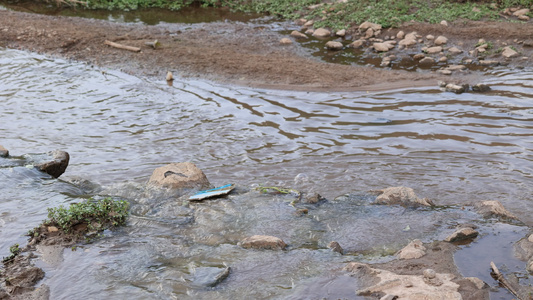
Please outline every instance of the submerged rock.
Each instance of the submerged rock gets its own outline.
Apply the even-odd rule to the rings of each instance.
[[[182,163],[172,163],[162,167],[155,169],[149,180],[149,184],[152,184],[158,186],[176,189],[187,188],[199,188],[201,189],[210,187],[210,183],[205,175],[195,164],[188,162]]]
[[[412,188],[404,187],[390,187],[385,189],[378,191],[379,195],[376,199],[376,204],[399,204],[409,206],[414,205],[433,206],[432,201],[426,198],[420,198],[417,196]]]
[[[230,267],[223,268],[213,267],[199,267],[195,269],[193,283],[193,285],[203,287],[214,287],[220,283],[229,276],[231,269]]]
[[[265,249],[276,250],[283,250],[286,246],[285,242],[279,238],[272,236],[256,235],[246,238],[239,243],[239,246],[246,248]]]
[[[65,171],[68,165],[69,161],[69,155],[66,151],[56,150],[47,153],[45,157],[40,157],[40,161],[35,164],[35,167],[39,170],[48,174],[55,178],[57,178],[62,175]]]

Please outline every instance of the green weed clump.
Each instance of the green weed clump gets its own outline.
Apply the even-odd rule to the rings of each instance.
[[[20,247],[19,249],[19,244],[13,244],[9,249],[11,254],[7,257],[4,257],[2,260],[3,263],[6,263],[14,259],[21,251]]]
[[[96,201],[90,198],[87,202],[70,205],[67,209],[63,206],[48,209],[48,216],[47,225],[55,225],[67,233],[71,231],[73,227],[79,224],[86,224],[89,231],[97,230],[97,231],[112,227],[120,226],[125,224],[128,213],[129,202],[122,200],[116,201],[109,197]]]

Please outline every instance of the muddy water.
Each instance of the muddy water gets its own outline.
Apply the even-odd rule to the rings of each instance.
[[[73,251],[65,250],[61,259],[41,263],[47,274],[44,283],[51,285],[53,299],[69,299],[91,295],[95,298],[165,298],[224,299],[250,297],[257,299],[306,299],[311,295],[351,298],[357,283],[336,273],[347,261],[385,259],[414,237],[427,241],[444,238],[454,224],[475,221],[478,215],[454,207],[432,210],[369,206],[371,199],[364,191],[398,185],[411,186],[420,196],[432,198],[438,205],[461,205],[474,200],[497,199],[528,224],[533,224],[531,200],[533,169],[533,72],[497,70],[482,79],[494,88],[487,94],[454,94],[441,92],[436,87],[410,88],[380,92],[311,93],[253,89],[220,85],[203,81],[176,80],[172,87],[162,81],[132,77],[121,73],[3,48],[0,52],[0,143],[11,151],[12,159],[0,159],[0,256],[6,256],[8,247],[14,243],[25,244],[24,233],[46,217],[46,208],[77,201],[90,196],[116,195],[132,202],[132,216],[127,227],[115,232],[106,232],[102,240]],[[170,162],[191,161],[200,167],[215,186],[236,182],[240,190],[227,199],[191,205],[178,196],[146,188],[145,184],[154,168]],[[46,152],[53,149],[67,150],[71,155],[71,163],[61,180],[53,180],[24,165],[25,154]],[[330,200],[317,207],[300,205],[310,210],[307,216],[296,216],[292,196],[265,196],[253,191],[255,185],[278,185],[319,193]],[[235,245],[241,238],[253,234],[277,235],[289,243],[289,252],[246,251]],[[201,283],[206,275],[223,269],[227,264],[233,271],[229,278],[216,288],[203,287]],[[333,253],[325,247],[332,240],[338,240],[349,255],[342,256]],[[98,186],[70,184],[68,179],[85,178]]]

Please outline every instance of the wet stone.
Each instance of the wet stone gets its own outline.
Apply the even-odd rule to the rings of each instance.
[[[287,45],[292,44],[292,40],[291,40],[288,38],[283,38],[280,40],[280,44],[285,45]]]
[[[290,35],[293,37],[301,39],[308,39],[307,35],[306,35],[303,33],[296,31],[292,31]]]
[[[255,235],[250,237],[246,238],[239,243],[239,246],[246,248],[264,249],[275,250],[283,250],[286,246],[285,242],[279,238],[272,236],[259,235]]]
[[[390,187],[385,189],[378,191],[380,193],[375,202],[378,204],[392,204],[411,205],[434,206],[430,199],[424,198],[420,198],[417,196],[412,188],[404,187]]]
[[[489,86],[485,84],[477,84],[472,86],[472,90],[475,92],[482,93],[487,92],[491,90],[490,86]]]
[[[344,250],[343,249],[338,242],[334,241],[333,241],[328,244],[328,248],[332,250],[333,252],[337,252],[338,253],[343,254]]]
[[[328,30],[324,28],[319,28],[314,31],[313,36],[318,37],[329,37],[331,34],[332,33]]]
[[[341,50],[343,48],[343,44],[339,42],[333,41],[328,41],[325,46],[327,48],[331,50]]]
[[[31,161],[37,169],[50,175],[55,178],[57,178],[62,175],[65,171],[68,165],[70,156],[67,152],[59,150],[55,150],[42,155],[37,156],[30,159]]]
[[[9,151],[1,145],[0,146],[0,157],[8,157],[9,155]]]
[[[450,235],[444,240],[447,242],[454,242],[468,239],[472,239],[478,236],[479,233],[475,230],[471,228],[467,227],[463,228],[461,228],[456,231]]]
[[[150,184],[158,186],[176,189],[185,188],[209,188],[210,184],[206,176],[195,164],[188,162],[183,163],[172,163],[162,167],[155,169],[150,178],[149,183]]]

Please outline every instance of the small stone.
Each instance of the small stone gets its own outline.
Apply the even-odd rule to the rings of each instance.
[[[435,37],[432,35],[427,35],[426,38],[428,40],[433,40]]]
[[[515,216],[505,209],[501,203],[497,201],[493,200],[489,201],[482,201],[478,203],[475,204],[476,207],[479,213],[485,217],[496,216],[512,219],[517,219]]]
[[[325,46],[326,46],[327,49],[332,50],[342,50],[343,48],[343,44],[339,42],[333,41],[328,41]]]
[[[482,45],[486,43],[486,40],[482,38],[480,39],[479,39],[477,44],[480,45]]]
[[[319,194],[317,193],[313,193],[311,194],[305,194],[303,201],[305,203],[312,204],[316,204],[322,201],[326,199]]]
[[[59,230],[57,227],[53,226],[48,226],[47,228],[48,232],[58,232]]]
[[[304,26],[309,27],[313,26],[314,25],[314,21],[312,20],[308,21],[304,24]]]
[[[9,151],[1,145],[0,146],[0,157],[8,157],[9,155]]]
[[[308,36],[305,34],[298,31],[292,31],[290,35],[295,38],[304,39],[308,39]]]
[[[524,21],[529,21],[530,19],[530,17],[526,15],[525,15],[518,16],[518,19]]]
[[[484,288],[486,284],[484,281],[476,277],[465,277],[465,279],[466,279],[473,283],[478,290],[480,290]]]
[[[451,75],[452,73],[452,71],[445,69],[441,70],[438,70],[437,72],[443,75]]]
[[[381,28],[383,27],[379,24],[373,23],[366,21],[359,26],[359,30],[364,31],[362,30],[366,30],[370,28],[374,30],[375,31],[383,29]]]
[[[456,47],[452,47],[448,49],[448,52],[453,55],[457,55],[462,53],[463,51],[459,49]]]
[[[343,37],[346,35],[346,31],[347,30],[343,29],[336,32],[337,37],[338,36]]]
[[[313,35],[314,33],[314,29],[310,29],[312,28],[308,29],[305,31],[306,36],[307,35]]]
[[[518,16],[523,16],[528,14],[530,10],[528,9],[519,9],[521,10],[516,10],[513,14],[513,16],[520,17]]]
[[[440,46],[434,46],[436,47],[431,47],[426,50],[426,53],[431,54],[436,54],[442,52],[442,47]]]
[[[416,53],[413,57],[414,60],[420,60],[426,57],[425,56],[425,55],[421,53],[417,54]]]
[[[447,62],[448,60],[446,56],[443,56],[439,58],[439,62],[444,63],[442,62]]]
[[[489,86],[485,84],[477,84],[471,87],[474,92],[482,93],[487,92],[491,90],[490,86]]]
[[[374,50],[376,50],[378,52],[386,52],[390,50],[389,45],[385,43],[374,43],[373,46]]]
[[[504,47],[502,52],[502,56],[506,58],[510,58],[518,56],[518,52],[511,48],[512,47],[506,46],[508,47]]]
[[[283,38],[280,40],[280,44],[285,45],[292,44],[292,40],[288,38]]]
[[[435,63],[435,61],[433,58],[429,57],[426,57],[422,59],[419,62],[420,65],[430,65]]]
[[[349,46],[353,48],[360,48],[364,45],[365,41],[363,40],[357,40],[353,42],[349,45]]]
[[[309,214],[308,213],[308,209],[306,208],[302,208],[304,209],[300,209],[296,210],[296,215],[301,216]]]
[[[401,187],[391,187],[377,191],[380,193],[374,202],[377,204],[386,204],[390,205],[395,204],[400,204],[408,206],[416,205],[429,206],[433,206],[432,201],[426,198],[420,198],[417,196],[412,188],[400,186]]]
[[[283,250],[286,246],[285,242],[279,238],[272,236],[256,235],[246,238],[239,243],[239,246],[246,248],[265,249],[276,250]]]
[[[468,90],[468,86],[467,84],[459,85],[450,83],[446,85],[445,90],[445,91],[450,92],[457,93],[455,94],[460,94]]]
[[[321,38],[328,37],[331,35],[331,32],[328,30],[324,28],[319,28],[314,31],[313,36],[318,37],[323,37]]]
[[[443,36],[440,36],[435,39],[434,44],[438,46],[441,45],[445,44],[449,41],[448,40],[447,38]]]
[[[411,242],[405,247],[395,254],[400,259],[414,259],[419,258],[425,255],[426,253],[426,249],[421,241],[417,239],[416,239]]]
[[[439,23],[442,25],[447,27],[448,26],[448,22],[444,20],[443,20]]]
[[[485,66],[496,66],[500,64],[498,61],[490,60],[480,60],[479,63],[480,65]]]
[[[57,178],[63,174],[67,169],[70,157],[68,153],[64,151],[58,150],[46,153],[50,158],[46,161],[38,163],[35,166],[37,169],[50,175],[55,178]]]
[[[411,46],[417,44],[417,43],[416,39],[410,39],[406,37],[407,38],[402,39],[399,43],[399,45],[404,46],[404,47]]]
[[[335,252],[342,254],[343,254],[343,250],[339,243],[335,241],[333,241],[328,244],[328,248]]]
[[[449,65],[446,69],[453,71],[458,71],[465,70],[466,68],[466,66],[462,65]]]
[[[449,242],[454,242],[468,239],[472,239],[478,236],[479,233],[475,230],[471,228],[467,227],[466,228],[462,228],[456,231],[446,238],[444,241]]]
[[[208,188],[211,186],[206,176],[195,164],[188,162],[182,163],[172,163],[155,169],[152,174],[149,180],[149,184],[173,189],[190,188]]]
[[[531,234],[530,236],[529,234],[528,241],[532,243],[533,243],[533,234]]]
[[[425,269],[423,272],[423,274],[424,278],[431,279],[436,278],[436,272],[432,269]]]
[[[400,31],[396,34],[396,38],[400,39],[400,40],[404,38],[405,36],[405,35],[404,31]]]
[[[368,39],[374,36],[374,30],[372,28],[368,28],[365,33],[365,34],[364,38],[367,39]]]
[[[167,82],[168,81],[173,81],[173,75],[171,71],[168,71],[165,78]]]

